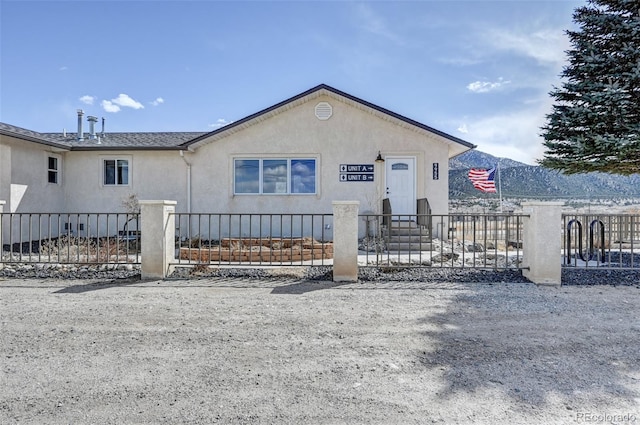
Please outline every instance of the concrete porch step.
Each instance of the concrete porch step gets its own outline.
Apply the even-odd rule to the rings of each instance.
[[[430,243],[431,239],[429,235],[423,234],[418,234],[414,235],[392,235],[387,238],[387,242],[396,243],[412,243],[416,244],[423,243]]]
[[[435,250],[432,243],[428,242],[424,243],[420,243],[394,242],[387,242],[387,252],[393,253],[394,252],[408,252],[431,251]]]
[[[423,236],[429,236],[429,230],[427,229],[415,227],[416,228],[401,228],[395,227],[397,228],[390,228],[388,232],[388,237],[391,238],[399,236],[414,236],[418,237]]]
[[[386,230],[386,235],[385,239],[388,252],[400,252],[404,253],[409,252],[430,251],[434,250],[431,241],[431,235],[429,229],[423,226],[419,226],[414,220],[392,220]]]
[[[418,227],[415,221],[409,220],[395,220],[390,222],[389,228],[393,229],[394,228],[416,228]]]

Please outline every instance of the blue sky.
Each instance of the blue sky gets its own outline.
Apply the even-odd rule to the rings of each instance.
[[[0,0],[0,121],[41,132],[76,131],[77,108],[106,120],[106,131],[209,131],[244,117],[323,83],[478,145],[480,151],[532,164],[543,152],[540,130],[552,103],[547,93],[561,81],[558,76],[566,62],[565,51],[571,47],[563,31],[573,28],[572,12],[587,1],[319,1],[58,1]]]

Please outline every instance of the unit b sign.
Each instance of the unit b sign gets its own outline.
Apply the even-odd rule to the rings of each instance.
[[[340,169],[339,180],[342,182],[370,182],[374,181],[374,164],[340,164]]]

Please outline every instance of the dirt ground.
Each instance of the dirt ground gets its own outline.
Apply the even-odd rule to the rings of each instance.
[[[640,423],[640,316],[638,310],[639,288],[634,286],[538,287],[532,284],[355,283],[307,282],[284,277],[267,281],[232,279],[109,282],[61,280],[0,280],[0,424],[49,424],[198,423],[249,424],[501,424]]]

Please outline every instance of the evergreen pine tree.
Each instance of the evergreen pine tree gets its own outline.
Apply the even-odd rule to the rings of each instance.
[[[597,171],[625,175],[640,173],[640,0],[589,0],[588,4],[575,10],[573,20],[580,28],[576,31],[567,31],[572,47],[567,53],[569,62],[560,75],[564,80],[561,88],[554,87],[550,94],[555,100],[552,111],[547,117],[547,124],[541,129],[546,149],[543,159],[538,162],[543,166],[570,174]]]

